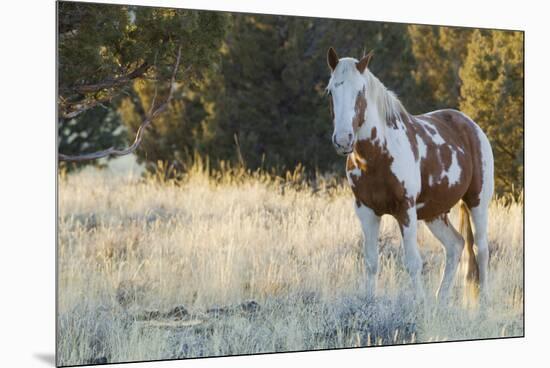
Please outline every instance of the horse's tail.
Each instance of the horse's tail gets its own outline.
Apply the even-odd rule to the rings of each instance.
[[[473,248],[474,240],[471,224],[469,210],[467,206],[464,202],[461,202],[459,212],[460,222],[459,229],[465,241],[465,245],[462,257],[462,263],[464,271],[464,298],[465,304],[475,304],[479,297],[479,271],[475,253]]]

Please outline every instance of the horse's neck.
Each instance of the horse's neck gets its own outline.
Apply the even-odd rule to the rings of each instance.
[[[365,121],[360,128],[357,135],[359,140],[371,140],[384,144],[386,140],[394,138],[403,134],[403,130],[409,129],[410,120],[407,112],[403,111],[398,114],[395,118],[389,118],[385,116],[379,111],[376,103],[367,99],[367,105]]]
[[[368,139],[371,137],[373,128],[375,128],[378,135],[378,139],[382,141],[402,135],[402,132],[393,130],[407,130],[412,121],[408,113],[403,107],[392,92],[388,91],[380,81],[371,73],[367,70],[363,76],[367,85],[372,86],[372,89],[366,93],[365,97],[367,104],[365,122],[361,127],[358,134],[358,139]],[[391,114],[398,115],[389,119],[387,115],[391,112],[381,110],[385,109],[392,109]],[[397,127],[401,129],[394,129]]]
[[[367,99],[367,109],[365,121],[360,128],[358,134],[358,139],[356,145],[366,144],[372,147],[378,147],[383,150],[389,150],[394,146],[397,141],[408,140],[406,131],[410,129],[411,119],[406,111],[401,112],[399,116],[395,118],[395,121],[388,121],[387,117],[382,115],[378,110],[376,104]],[[363,150],[357,147],[356,152],[356,156],[365,161],[369,161],[369,157],[364,157]]]
[[[375,102],[367,98],[367,106],[365,120],[359,129],[357,136],[359,141],[370,140],[372,139],[373,131],[377,133],[378,139],[384,128],[384,122],[379,111]]]

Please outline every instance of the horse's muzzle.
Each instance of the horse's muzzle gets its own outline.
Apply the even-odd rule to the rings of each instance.
[[[353,147],[346,148],[340,147],[335,145],[335,150],[338,155],[342,156],[346,156],[353,152]]]
[[[333,137],[332,142],[338,155],[345,156],[346,156],[352,152],[353,152],[353,148],[354,144],[353,140],[347,141],[349,142],[345,145],[339,144],[335,138],[334,134]]]

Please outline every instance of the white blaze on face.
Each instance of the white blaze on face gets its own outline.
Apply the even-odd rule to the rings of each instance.
[[[334,118],[334,129],[333,138],[335,143],[340,147],[348,149],[352,146],[355,140],[355,132],[353,130],[353,121],[355,114],[355,105],[357,96],[364,86],[365,81],[359,72],[356,67],[357,60],[350,58],[341,58],[331,77],[328,87],[332,99]]]

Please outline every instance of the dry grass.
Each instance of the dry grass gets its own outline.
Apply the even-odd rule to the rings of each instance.
[[[59,188],[58,296],[58,363],[63,365],[284,351],[523,335],[523,240],[522,203],[494,202],[490,208],[490,302],[484,314],[462,307],[460,281],[455,288],[455,296],[449,308],[436,311],[433,297],[427,301],[427,308],[421,310],[411,302],[408,277],[401,263],[402,252],[396,224],[391,218],[383,218],[380,237],[380,269],[376,302],[364,301],[364,280],[360,226],[353,212],[351,191],[345,186],[322,181],[313,190],[290,175],[290,185],[283,185],[283,180],[264,175],[220,175],[215,179],[206,175],[199,166],[184,180],[177,182],[117,176],[104,171],[87,171],[60,177]],[[429,295],[434,295],[443,265],[443,250],[422,224],[418,233],[424,265],[423,275]]]

